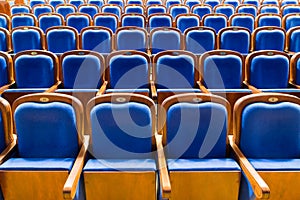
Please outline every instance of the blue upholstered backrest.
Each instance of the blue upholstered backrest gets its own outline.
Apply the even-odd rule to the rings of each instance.
[[[245,4],[249,4],[254,5],[258,8],[260,5],[260,1],[258,0],[244,0],[243,3]]]
[[[279,6],[279,2],[276,0],[264,0],[262,3],[262,5],[275,5]]]
[[[237,16],[233,17],[231,22],[231,26],[238,26],[247,28],[252,32],[254,28],[254,25],[255,19],[250,16],[245,15],[243,16]]]
[[[101,53],[110,53],[112,49],[111,48],[111,44],[112,40],[109,31],[102,29],[90,29],[81,33],[82,41],[82,49],[87,50],[92,50]]]
[[[63,53],[67,51],[74,50],[77,48],[76,43],[76,38],[75,34],[72,30],[66,29],[53,29],[47,33],[46,38],[48,47],[48,51],[50,51],[54,53]]]
[[[61,158],[76,157],[79,148],[78,145],[78,139],[76,127],[76,119],[75,112],[72,106],[68,104],[59,102],[40,103],[32,102],[27,102],[18,106],[15,111],[14,116],[16,126],[16,130],[18,138],[18,146],[19,156],[25,158]]]
[[[107,16],[99,16],[95,17],[94,21],[94,25],[97,26],[101,26],[109,28],[114,32],[115,32],[118,26],[118,22],[116,18],[113,16],[105,15]]]
[[[144,28],[145,26],[145,21],[143,17],[142,16],[134,15],[128,15],[123,17],[121,23],[123,27],[130,26],[134,26]]]
[[[216,32],[217,34],[219,30],[227,26],[227,21],[226,17],[220,16],[209,16],[205,18],[203,24],[204,22],[204,26],[207,26],[213,28]]]
[[[6,143],[5,138],[6,140],[4,130],[4,126],[3,122],[4,123],[2,118],[2,114],[0,111],[0,150],[1,154],[2,152],[6,147]]]
[[[201,1],[199,0],[187,0],[186,2],[185,0],[185,5],[188,5],[191,9],[194,5],[198,4],[201,4]]]
[[[35,26],[34,22],[34,18],[33,18],[30,16],[23,16],[19,15],[21,16],[16,16],[12,17],[11,22],[12,28],[18,27],[21,26]]]
[[[123,0],[108,0],[107,3],[107,4],[111,4],[118,5],[122,7],[124,6],[124,4]]]
[[[276,6],[272,6],[274,7],[263,7],[260,12],[263,13],[272,13],[279,14],[280,13],[280,9]]]
[[[152,7],[148,9],[148,16],[152,14],[159,13],[166,13],[167,11],[165,7],[164,6],[161,6],[157,7]]]
[[[70,26],[75,28],[78,32],[79,34],[81,30],[81,29],[90,25],[90,22],[88,17],[84,15],[71,15],[73,16],[69,16],[66,21],[67,26]]]
[[[106,6],[102,8],[102,12],[105,13],[111,13],[117,15],[120,19],[121,15],[121,11],[122,12],[120,8],[116,6],[112,5],[113,6]]]
[[[204,0],[203,3],[206,4],[210,5],[214,10],[214,8],[215,6],[220,4],[220,1],[218,0]]]
[[[289,72],[289,59],[282,55],[265,56],[267,55],[260,55],[253,58],[250,64],[250,84],[258,88],[265,89],[270,88],[268,89],[281,88],[287,88],[288,86]]]
[[[167,111],[167,118],[166,120],[167,128],[166,132],[167,136],[167,158],[183,158],[187,159],[192,158],[224,158],[226,153],[227,116],[227,111],[225,107],[217,103],[207,102],[197,104],[183,102],[172,105]]]
[[[208,6],[196,6],[198,7],[194,7],[193,12],[195,14],[197,14],[201,19],[204,15],[212,13],[212,11],[210,7]]]
[[[240,147],[246,157],[251,158],[299,158],[300,152],[300,144],[299,146],[300,138],[300,105],[288,102],[282,102],[273,104],[257,102],[247,105],[243,110],[241,120],[240,143]]]
[[[290,4],[296,4],[300,3],[296,0],[284,0],[281,2],[281,6],[287,5]]]
[[[238,9],[238,13],[245,13],[252,14],[255,18],[257,14],[257,8],[252,6],[245,6],[243,7],[242,7]]]
[[[249,32],[245,30],[229,30],[222,32],[222,33],[220,37],[220,49],[224,49],[236,51],[244,54],[249,53],[250,48],[250,44],[251,36]]]
[[[36,7],[33,12],[36,17],[38,18],[40,14],[47,13],[51,13],[52,11],[51,7],[48,7],[44,6],[42,7]]]
[[[90,115],[92,134],[92,138],[91,153],[97,158],[123,159],[130,158],[149,158],[152,144],[151,138],[152,134],[152,123],[151,112],[148,106],[135,102],[129,102],[120,104],[114,103],[102,103],[97,105],[91,110]]]
[[[146,6],[158,4],[156,5],[162,5],[162,1],[160,0],[149,0],[146,2]]]
[[[300,61],[298,58],[296,65],[296,79],[295,80],[296,84],[300,85]]]
[[[90,6],[86,5],[88,6],[83,6],[79,8],[79,12],[88,14],[91,18],[93,18],[95,14],[99,13],[98,12],[97,8],[93,6]]]
[[[231,15],[235,13],[234,8],[229,6],[220,6],[215,9],[215,13],[219,13],[224,14],[229,18]]]
[[[36,5],[39,4],[45,4],[45,1],[43,0],[31,0],[29,4],[31,8]]]
[[[288,46],[289,50],[289,51],[296,52],[300,52],[300,30],[298,29],[299,30],[294,30],[290,36],[289,40],[290,38],[289,48]]]
[[[282,16],[285,16],[286,14],[293,13],[300,13],[300,6],[299,5],[297,6],[292,5],[288,7],[286,7],[283,9],[282,10]]]
[[[26,50],[42,50],[42,46],[41,41],[42,40],[40,32],[34,29],[19,29],[12,32],[12,41],[14,53],[18,53],[18,52]]]
[[[159,30],[154,32],[152,36],[152,40],[150,41],[152,44],[152,53],[155,54],[162,51],[167,50],[180,50],[181,44],[181,36],[179,32],[173,30],[169,30],[167,29],[165,30]]]
[[[234,6],[235,9],[240,3],[240,1],[238,0],[225,0],[221,3],[226,4],[228,4]]]
[[[135,13],[140,14],[144,14],[144,10],[143,7],[132,5],[133,6],[129,6],[125,8],[125,13],[130,13],[134,14]]]
[[[156,79],[157,87],[160,88],[178,89],[187,88],[193,88],[194,86],[195,64],[193,58],[187,55],[178,55],[174,56],[168,55],[164,55],[160,57],[159,57],[156,64]]]
[[[287,32],[290,28],[300,26],[300,16],[298,15],[292,15],[294,16],[290,16],[286,18],[285,25],[285,29]]]
[[[158,16],[154,16],[150,18],[149,19],[148,24],[150,28],[151,31],[153,28],[162,27],[172,27],[172,18],[170,16],[164,15],[156,15]]]
[[[49,4],[55,8],[56,8],[56,6],[60,4],[64,4],[65,3],[64,0],[49,0]]]
[[[215,48],[215,40],[216,40],[214,32],[210,30],[204,30],[195,30],[189,31],[186,35],[185,41],[186,43],[186,50],[194,53],[199,54],[203,53],[207,51],[214,50]]]
[[[187,7],[183,6],[179,6],[181,5],[177,6],[173,6],[172,8],[170,8],[169,12],[173,18],[174,19],[175,19],[177,15],[182,14],[184,14],[189,13],[189,9]]]
[[[119,88],[126,89],[148,88],[149,78],[148,79],[149,69],[148,62],[144,56],[138,55],[133,55],[116,55],[112,57],[109,61],[109,65],[110,75],[109,74],[110,82],[110,87],[116,89],[121,89]]]
[[[19,6],[17,7],[13,7],[12,6],[11,11],[12,16],[13,14],[24,13],[30,13],[30,11],[28,7],[23,6]]]
[[[7,29],[8,29],[8,24],[7,20],[4,16],[0,16],[0,27]]]
[[[102,82],[101,77],[104,70],[104,66],[103,65],[97,57],[93,55],[67,55],[62,61],[62,68],[64,88],[89,89],[99,88],[102,84]]]
[[[203,67],[203,78],[205,82],[206,87],[210,89],[236,89],[241,88],[242,84],[242,73],[243,67],[241,58],[235,55],[211,55],[204,60]]]
[[[274,26],[281,27],[281,18],[280,16],[276,16],[268,15],[269,16],[264,16],[259,18],[258,22],[258,26],[260,27],[265,26]]]
[[[261,30],[256,34],[255,43],[255,49],[256,51],[261,50],[274,50],[283,51],[284,49],[285,39],[285,35],[283,31],[279,30]]]
[[[77,9],[81,4],[86,3],[82,0],[69,0],[69,3],[75,6],[76,6]]]
[[[4,86],[4,85],[8,84],[9,80],[8,73],[8,67],[6,59],[4,57],[0,56],[0,87]]]
[[[102,0],[88,0],[88,4],[94,4],[100,7],[103,5],[104,5],[104,1]]]
[[[145,32],[141,30],[129,29],[131,30],[125,30],[119,31],[117,35],[116,36],[116,44],[117,50],[133,50],[146,51],[147,47],[147,36]]]
[[[65,20],[66,18],[66,16],[71,13],[75,13],[76,11],[74,8],[74,7],[66,5],[65,6],[61,6],[56,8],[56,13],[61,14],[64,18]]]
[[[63,24],[63,23],[60,17],[55,15],[44,15],[39,18],[39,26],[44,32],[45,33],[48,28],[55,26],[59,26]]]
[[[127,5],[143,5],[143,1],[141,0],[128,0],[127,3]]]
[[[0,51],[4,51],[4,52],[8,50],[7,45],[7,38],[5,32],[1,31],[0,32]]]
[[[181,0],[166,0],[165,3],[165,4],[168,9],[171,5],[180,4],[182,3]]]
[[[18,88],[46,88],[51,87],[54,83],[55,78],[54,67],[54,63],[51,57],[44,55],[21,55],[16,59],[14,63],[14,67],[16,83]]]
[[[176,25],[179,30],[183,33],[184,33],[184,32],[187,28],[199,26],[200,25],[200,21],[197,17],[193,16],[182,16],[178,18],[177,23]]]

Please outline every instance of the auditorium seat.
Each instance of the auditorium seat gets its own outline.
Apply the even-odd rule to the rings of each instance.
[[[73,5],[78,9],[79,6],[83,4],[84,4],[85,1],[83,0],[69,0],[69,4],[72,4]]]
[[[300,38],[300,28],[299,26],[295,26],[297,27],[290,28],[286,35],[286,41],[285,52],[289,53],[290,54],[294,54],[300,52],[300,44],[299,46]]]
[[[258,12],[259,14],[268,13],[280,14],[280,7],[278,5],[268,4],[264,4],[266,5],[262,5],[258,8]]]
[[[162,0],[147,0],[146,2],[146,6],[155,5],[162,5],[162,3],[163,5]]]
[[[87,3],[89,4],[93,4],[98,6],[99,8],[103,6],[104,5],[104,1],[102,0],[88,0]]]
[[[194,5],[201,4],[201,0],[184,0],[184,4],[190,7],[190,10]]]
[[[183,33],[184,33],[186,29],[193,27],[199,27],[201,23],[201,20],[199,16],[195,14],[190,13],[188,14],[181,14],[177,15],[177,16],[174,21],[177,28]]]
[[[117,15],[118,18],[120,18],[122,14],[122,7],[118,5],[114,4],[104,4],[101,8],[101,12],[104,13],[109,13]]]
[[[46,1],[44,0],[30,0],[29,3],[29,7],[30,5],[31,9],[36,5],[42,4],[46,4]]]
[[[300,13],[293,13],[285,15],[282,19],[282,27],[287,31],[292,28],[295,27],[300,26]]]
[[[88,14],[84,13],[76,12],[78,13],[72,13],[67,15],[66,18],[66,25],[72,27],[76,29],[78,33],[79,34],[83,28],[90,26],[91,26],[92,22],[92,18]]]
[[[99,6],[98,6],[94,4],[83,4],[79,6],[78,9],[79,12],[87,14],[91,17],[92,20],[94,16],[94,15],[100,12],[100,10]]]
[[[276,0],[262,0],[261,6],[262,5],[271,5],[280,6],[280,2]]]
[[[170,5],[172,6],[168,7],[168,12],[172,17],[174,19],[180,14],[188,14],[190,12],[190,8],[186,5],[182,4],[173,4],[175,5]]]
[[[52,6],[54,7],[52,8],[57,8],[55,7],[60,4],[64,4],[67,2],[64,0],[49,0],[48,3]]]
[[[65,20],[66,18],[66,17],[68,14],[75,13],[77,10],[76,6],[75,6],[71,4],[61,4],[57,5],[55,9],[56,11],[56,13],[61,14],[64,18]]]
[[[255,23],[255,27],[272,26],[281,27],[282,25],[282,19],[281,15],[272,13],[265,13],[263,14],[259,14],[256,18]]]
[[[146,17],[142,14],[137,14],[125,13],[127,14],[122,14],[122,15],[120,19],[120,25],[121,27],[132,26],[143,28],[147,27],[146,26]]]
[[[37,19],[33,14],[29,13],[22,13],[18,14],[13,14],[11,17],[11,27],[14,28],[21,26],[37,26]]]
[[[216,5],[213,10],[214,10],[214,13],[218,14],[222,14],[226,15],[227,18],[231,18],[229,17],[235,13],[235,9],[234,6],[233,6],[229,4],[218,4],[220,5]]]
[[[112,31],[114,34],[116,30],[119,26],[119,17],[117,15],[110,13],[99,13],[94,16],[94,25],[97,26],[101,26],[106,27],[112,30]]]
[[[31,13],[31,9],[29,5],[21,4],[15,4],[11,6],[11,12],[12,16],[14,14],[27,13]]]
[[[242,3],[243,4],[254,5],[257,9],[261,4],[262,3],[258,0],[243,0]]]
[[[131,14],[129,13],[134,14],[140,14],[144,15],[145,13],[145,9],[143,5],[142,4],[143,4],[141,1],[141,4],[134,4],[130,4],[130,1],[128,1],[126,6],[124,8],[124,13]]]
[[[147,6],[146,11],[148,18],[151,14],[162,13],[167,13],[167,9],[164,5],[154,4],[156,5],[151,5]],[[149,2],[148,0],[147,2]]]
[[[218,13],[213,13],[215,14],[207,14],[203,16],[202,21],[202,26],[205,26],[213,28],[216,32],[218,35],[219,30],[225,27],[227,27],[227,23],[228,19],[226,15]]]
[[[288,14],[293,13],[300,13],[300,5],[298,4],[288,4],[286,5],[285,5],[281,7],[281,11],[282,17],[283,17]]]
[[[231,16],[229,19],[229,26],[236,26],[243,27],[249,29],[251,33],[254,29],[255,21],[255,17],[253,15],[244,13],[236,13],[232,15]]]
[[[299,1],[297,0],[282,0],[281,3],[281,7],[286,5],[295,4],[299,4]]]
[[[220,4],[221,2],[218,0],[204,0],[203,3],[211,6],[212,8],[213,10],[215,6]]]
[[[259,8],[252,4],[243,4],[239,5],[236,9],[236,12],[239,13],[251,14],[252,15],[255,17],[257,16],[257,8]]]
[[[125,4],[124,0],[107,0],[107,3],[105,4],[117,5],[121,7],[122,8],[123,8]]]
[[[8,54],[4,52],[0,52],[0,89],[0,94],[1,94],[7,89],[12,86],[15,82],[13,68],[13,62],[12,57]]]
[[[85,159],[89,141],[89,137],[83,135],[83,108],[81,103],[75,98],[71,96],[59,94],[40,93],[22,97],[15,101],[12,108],[17,138],[17,147],[13,149],[16,155],[15,157],[9,157],[0,167],[0,181],[4,199],[59,199],[67,198],[70,199],[83,199],[83,183],[80,177]],[[1,159],[1,164],[4,160],[5,159]]]
[[[173,23],[173,19],[171,15],[166,13],[155,13],[148,16],[148,23],[149,31],[150,31],[155,28],[164,27],[172,27]]]
[[[222,0],[221,3],[221,4],[225,4],[232,5],[235,9],[242,3],[238,0]]]
[[[194,5],[191,9],[191,13],[192,13],[196,14],[201,18],[201,20],[204,15],[213,13],[213,10],[211,6],[207,4],[198,4]]]
[[[299,56],[300,58],[300,53],[298,53],[294,54],[291,58],[290,67],[290,78],[289,83],[295,87],[299,89],[300,89],[300,63]]]
[[[170,6],[178,4],[182,4],[183,2],[180,0],[167,0],[165,1],[164,2],[164,3],[167,8],[168,10]]]
[[[144,4],[143,0],[127,0],[126,4],[129,5],[138,5],[143,6]],[[125,6],[124,7],[125,9]]]
[[[40,14],[47,13],[53,13],[55,10],[51,5],[47,4],[38,4],[32,7],[32,12],[36,17],[37,18],[38,18]]]
[[[56,26],[60,26],[64,25],[64,17],[61,15],[57,13],[49,13],[45,14],[41,14],[38,19],[38,23],[40,28],[42,29],[45,34],[46,32],[46,30],[51,27]]]
[[[191,200],[206,199],[218,199],[235,200],[238,198],[241,174],[241,170],[236,161],[230,157],[230,150],[228,144],[228,138],[231,115],[230,105],[224,98],[213,95],[205,94],[182,94],[167,98],[162,104],[158,117],[159,126],[158,130],[163,137],[163,143],[165,146],[165,155],[167,162],[171,185],[171,194],[172,200],[178,200],[187,199]]]
[[[0,13],[0,27],[5,28],[7,30],[11,30],[11,21],[9,16],[3,13]]]
[[[0,27],[0,51],[7,52],[7,53],[11,53],[12,51],[11,37],[10,33],[7,29]]]

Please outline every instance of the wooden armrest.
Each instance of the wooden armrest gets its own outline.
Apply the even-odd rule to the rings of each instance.
[[[260,90],[246,82],[247,81],[243,81],[244,84],[251,90],[253,94],[262,93],[261,90]]]
[[[289,82],[290,85],[298,89],[300,89],[300,85],[294,84],[296,83]]]
[[[200,81],[198,81],[196,82],[200,90],[204,93],[210,94],[210,93],[204,85],[202,85]]]
[[[237,161],[241,167],[242,170],[249,181],[252,188],[257,199],[269,199],[270,195],[270,190],[268,186],[258,173],[254,168],[243,154],[239,148],[234,142],[232,137],[229,138],[231,148],[232,148]]]
[[[0,155],[0,164],[1,164],[8,159],[9,155],[14,152],[14,151],[16,148],[16,135],[13,135],[13,140],[4,150]]]
[[[56,89],[57,91],[58,87],[61,83],[61,81],[58,81],[58,82],[45,91],[44,93],[53,93]]]
[[[152,97],[153,100],[157,100],[157,93],[155,83],[152,81],[150,81],[150,86]]]
[[[14,83],[15,85],[15,81],[13,81],[13,82],[7,85],[5,85],[1,87],[0,88],[0,95],[5,92],[5,90],[9,89]]]
[[[76,193],[76,189],[78,185],[79,180],[81,175],[85,160],[88,147],[89,143],[89,136],[85,134],[83,144],[77,157],[72,168],[68,177],[64,185],[63,192],[64,199],[74,199]]]
[[[166,160],[164,153],[162,142],[162,135],[155,134],[157,135],[155,135],[157,150],[158,161],[158,165],[160,176],[160,181],[162,189],[162,194],[163,198],[165,198],[169,199],[171,195],[171,185],[168,172]]]
[[[103,95],[104,94],[107,87],[108,81],[104,81],[103,84],[97,93],[96,96]]]

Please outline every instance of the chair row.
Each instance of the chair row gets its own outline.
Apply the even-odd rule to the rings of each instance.
[[[291,28],[287,33],[282,28],[269,26],[256,28],[252,34],[247,28],[241,27],[214,27],[215,29],[220,28],[218,35],[213,28],[209,27],[199,26],[187,28],[183,35],[179,29],[170,27],[162,27],[152,29],[149,34],[145,29],[131,26],[118,28],[114,34],[109,28],[97,26],[91,26],[83,28],[79,35],[75,28],[67,26],[55,26],[47,29],[46,34],[38,27],[20,27],[14,28],[10,33],[6,30],[0,27],[0,33],[1,39],[0,50],[10,53],[16,53],[26,50],[47,50],[59,55],[67,51],[80,49],[85,50],[93,50],[105,55],[117,50],[136,50],[148,53],[150,55],[154,55],[162,51],[169,50],[186,50],[198,55],[216,49],[232,50],[246,55],[252,52],[263,50],[276,50],[292,54],[300,52],[300,46],[297,41],[300,37],[299,31],[300,27]]]
[[[243,200],[260,199],[299,199],[300,195],[297,189],[300,181],[299,155],[300,113],[300,99],[294,96],[274,93],[249,95],[239,100],[234,106],[234,128],[233,137],[229,136],[229,124],[232,113],[228,102],[223,98],[214,95],[202,94],[184,94],[170,97],[163,102],[157,116],[154,102],[147,97],[136,94],[111,94],[98,96],[90,100],[85,111],[88,121],[88,132],[83,132],[83,106],[77,99],[69,95],[44,93],[23,96],[16,100],[11,108],[4,99],[0,98],[1,124],[0,183],[4,199],[82,199],[145,199],[154,200],[162,198],[180,200],[185,198],[195,200],[200,198],[209,199]]]

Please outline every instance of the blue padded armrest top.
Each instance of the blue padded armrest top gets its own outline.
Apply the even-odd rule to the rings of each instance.
[[[232,159],[230,158],[225,158],[223,159],[167,159],[167,163],[169,171],[239,171],[241,170],[237,163]]]
[[[155,160],[153,159],[89,159],[87,163],[84,168],[84,171],[156,171],[156,167]]]
[[[256,170],[263,171],[299,171],[300,169],[300,159],[248,159],[249,161],[253,166]]]
[[[74,158],[56,158],[52,159],[32,158],[11,158],[5,162],[0,166],[0,170],[29,170],[34,171],[34,170],[38,171],[43,170],[66,170],[70,171],[72,167],[75,160]]]

